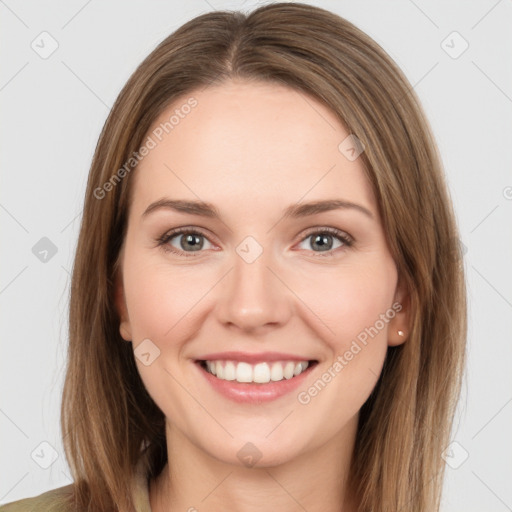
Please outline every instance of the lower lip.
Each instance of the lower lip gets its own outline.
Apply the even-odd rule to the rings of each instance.
[[[318,363],[310,364],[306,370],[297,376],[290,379],[284,379],[280,381],[271,381],[267,383],[240,383],[235,380],[231,381],[220,379],[215,376],[202,367],[200,363],[195,363],[205,378],[216,391],[231,400],[240,403],[252,403],[256,404],[273,401],[294,391],[305,381],[309,374]]]

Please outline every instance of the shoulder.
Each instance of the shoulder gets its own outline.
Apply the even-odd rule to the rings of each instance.
[[[72,493],[73,484],[71,484],[66,486],[51,490],[34,497],[26,498],[3,505],[0,505],[0,512],[65,512],[72,511],[72,507],[68,504],[68,500]]]

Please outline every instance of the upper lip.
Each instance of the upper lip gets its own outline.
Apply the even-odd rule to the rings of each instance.
[[[251,363],[256,363],[274,361],[312,361],[313,359],[306,356],[301,356],[293,354],[277,352],[272,352],[250,353],[235,351],[229,351],[227,352],[220,352],[208,354],[197,358],[197,361],[205,361],[228,360]]]

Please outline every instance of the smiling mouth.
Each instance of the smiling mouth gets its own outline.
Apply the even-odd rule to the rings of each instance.
[[[234,381],[241,383],[264,384],[286,380],[290,380],[300,375],[308,369],[318,364],[318,360],[290,361],[282,361],[262,362],[255,364],[229,360],[217,360],[213,361],[199,360],[195,362],[200,365],[203,370],[221,380]]]

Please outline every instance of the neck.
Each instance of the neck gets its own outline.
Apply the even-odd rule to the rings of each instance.
[[[189,439],[176,429],[166,425],[168,462],[158,477],[150,483],[149,493],[152,512],[207,510],[211,512],[225,511],[228,503],[230,511],[243,512],[261,511],[263,504],[265,509],[287,512],[302,509],[311,512],[353,512],[357,510],[354,490],[347,487],[347,482],[357,426],[357,415],[345,427],[338,435],[325,444],[303,452],[289,461],[269,467],[249,467],[227,463],[211,456],[201,448],[191,443]]]

